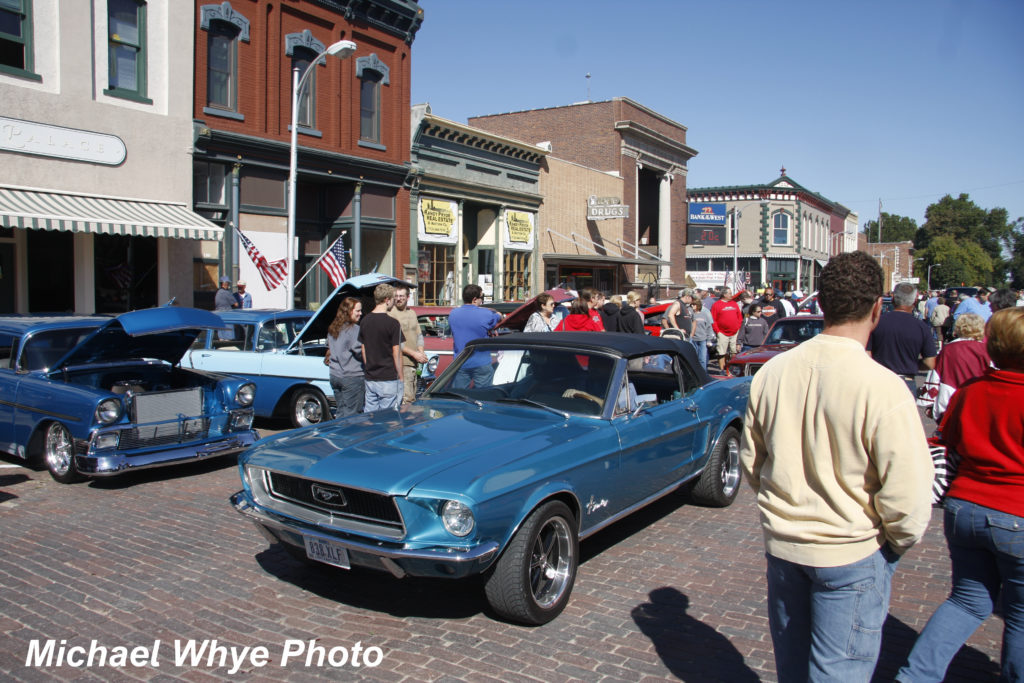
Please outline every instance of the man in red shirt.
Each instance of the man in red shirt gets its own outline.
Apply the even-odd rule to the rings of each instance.
[[[731,289],[727,288],[722,291],[720,299],[712,306],[711,313],[713,324],[713,329],[717,335],[717,343],[718,363],[720,370],[724,373],[727,362],[737,351],[737,337],[743,321],[742,309],[738,301],[739,295],[733,299]]]

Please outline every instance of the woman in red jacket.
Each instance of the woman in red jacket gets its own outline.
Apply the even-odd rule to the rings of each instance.
[[[594,291],[590,288],[583,288],[580,292],[578,297],[570,303],[570,314],[563,319],[556,328],[556,331],[605,331],[595,308],[596,300]]]
[[[1002,592],[1004,615],[1002,655],[1002,681],[1024,681],[1024,308],[1016,307],[994,312],[988,323],[986,348],[995,368],[961,385],[952,398],[941,425],[943,443],[961,456],[958,472],[949,489],[944,505],[944,524],[952,565],[953,587],[950,597],[938,608],[925,627],[910,653],[908,664],[898,672],[898,681],[942,681],[949,663],[966,640],[991,613],[994,604]]]

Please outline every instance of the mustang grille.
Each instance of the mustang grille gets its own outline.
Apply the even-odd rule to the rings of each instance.
[[[117,450],[128,450],[150,447],[159,447],[208,438],[210,421],[203,416],[203,390],[197,387],[192,389],[151,392],[134,395],[131,402],[132,427],[121,430]]]
[[[270,495],[276,498],[289,501],[326,514],[363,520],[398,528],[403,524],[394,501],[390,496],[324,482],[320,482],[275,472],[268,472],[268,487]],[[324,502],[326,498],[335,502]]]

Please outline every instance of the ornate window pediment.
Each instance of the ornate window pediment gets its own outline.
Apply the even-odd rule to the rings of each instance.
[[[383,85],[389,85],[389,68],[384,62],[380,60],[376,53],[374,53],[366,57],[360,57],[356,59],[356,77],[362,79],[364,76],[364,70],[370,70],[380,74],[380,83]]]
[[[229,23],[237,27],[239,32],[239,38],[245,42],[249,42],[249,28],[250,22],[245,16],[233,9],[230,3],[227,0],[219,5],[203,5],[200,9],[201,18],[200,29],[209,31],[211,21],[218,20]]]

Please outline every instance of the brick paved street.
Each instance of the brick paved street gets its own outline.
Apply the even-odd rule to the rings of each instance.
[[[6,680],[304,680],[315,677],[338,680],[435,681],[641,681],[645,680],[734,681],[775,679],[764,601],[762,546],[753,498],[746,488],[732,508],[715,511],[668,499],[601,533],[581,546],[584,560],[569,607],[556,621],[537,629],[508,625],[490,617],[478,586],[434,581],[398,581],[382,575],[306,568],[279,549],[270,549],[254,526],[232,510],[227,499],[240,486],[233,462],[212,461],[75,486],[56,485],[46,473],[8,466],[0,470],[0,678]],[[941,531],[941,515],[936,511],[926,540],[900,562],[877,680],[889,680],[930,614],[948,593],[949,566]],[[155,648],[157,666],[32,668],[24,666],[31,641],[42,639],[89,647],[92,639],[112,652],[118,646]],[[953,663],[948,681],[995,680],[1003,621],[991,616]],[[248,660],[230,675],[231,661],[175,666],[175,641],[213,641],[223,646],[266,647],[269,659],[260,667]],[[280,666],[285,647],[306,647],[311,639],[322,648],[380,648],[383,657],[376,667],[305,666],[304,655]]]

